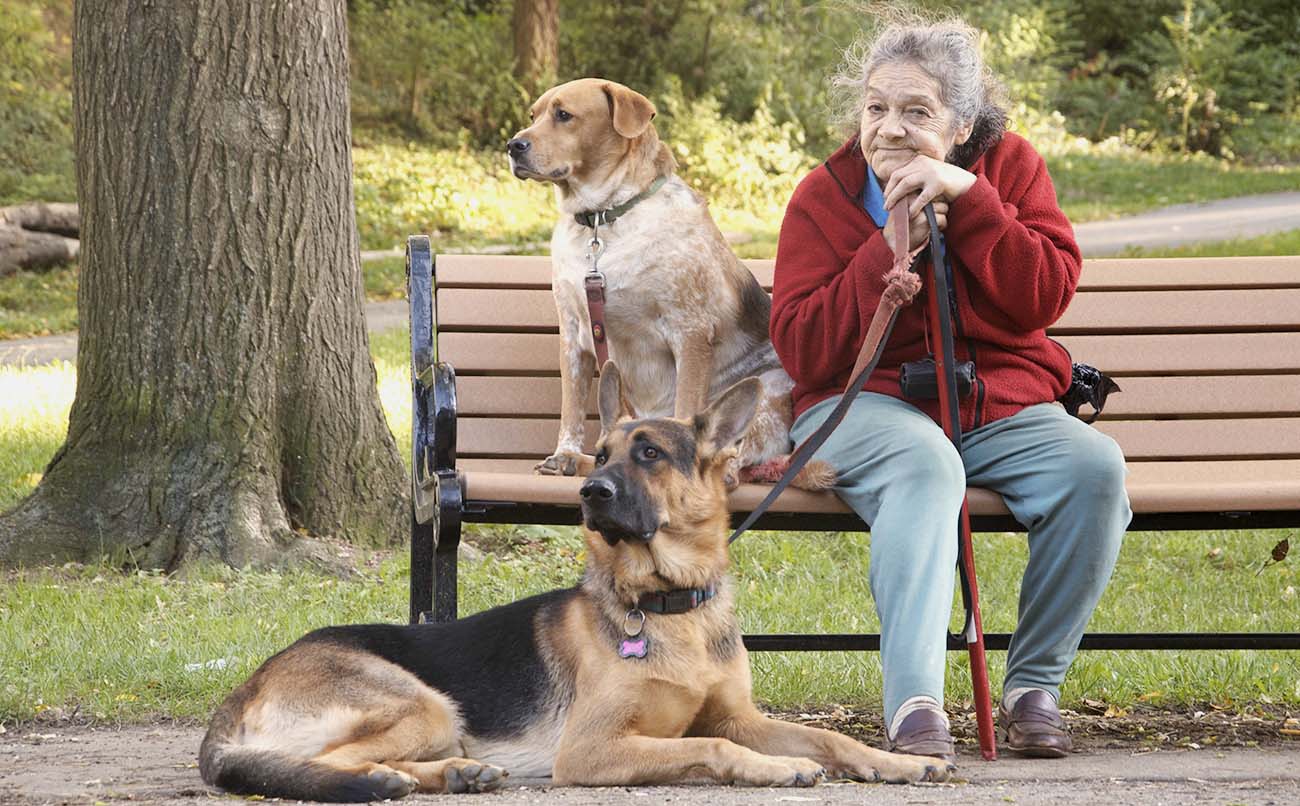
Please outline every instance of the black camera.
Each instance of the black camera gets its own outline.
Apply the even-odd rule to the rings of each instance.
[[[937,376],[937,364],[931,356],[921,360],[903,363],[900,368],[899,380],[902,393],[905,398],[923,400],[937,399],[939,395]],[[975,367],[973,362],[967,361],[956,364],[955,373],[958,398],[964,398],[970,395],[975,386]]]

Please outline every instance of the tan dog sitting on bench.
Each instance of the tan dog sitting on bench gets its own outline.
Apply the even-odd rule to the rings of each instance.
[[[639,417],[693,417],[739,379],[756,375],[763,385],[759,408],[726,481],[733,487],[741,480],[775,480],[785,469],[790,449],[792,381],[781,366],[768,337],[770,299],[749,271],[735,257],[709,213],[707,203],[675,174],[676,162],[651,123],[656,111],[649,100],[619,83],[584,78],[548,90],[531,107],[532,124],[509,141],[507,148],[515,176],[554,183],[561,215],[552,237],[553,291],[559,314],[562,391],[561,424],[555,453],[537,465],[537,472],[552,475],[587,474],[593,462],[583,451],[587,400],[598,357],[584,281],[591,267],[593,235],[600,238],[597,266],[605,281],[604,329],[609,355],[622,369],[628,403]],[[834,471],[827,463],[814,461],[802,470],[793,484],[806,489],[826,489],[835,483]]]

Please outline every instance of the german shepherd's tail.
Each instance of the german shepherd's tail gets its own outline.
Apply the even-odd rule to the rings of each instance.
[[[335,802],[366,802],[404,797],[413,789],[409,780],[389,770],[367,773],[348,771],[278,751],[242,745],[232,741],[236,726],[226,706],[218,710],[200,748],[199,766],[203,781],[233,794]]]

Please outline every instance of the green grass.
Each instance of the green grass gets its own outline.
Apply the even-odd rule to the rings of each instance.
[[[1097,148],[1085,153],[1046,154],[1046,160],[1062,209],[1074,223],[1113,218],[1180,203],[1198,202],[1264,193],[1300,190],[1300,166],[1251,166],[1198,155],[1161,155],[1129,150],[1113,153]]]
[[[1242,255],[1269,256],[1293,256],[1300,255],[1300,229],[1250,238],[1241,238],[1218,242],[1159,248],[1130,247],[1122,253],[1122,257],[1170,257],[1179,258],[1202,257],[1224,257]]]
[[[203,565],[176,577],[91,566],[39,569],[9,575],[0,586],[0,723],[29,720],[52,708],[101,720],[201,718],[263,659],[311,628],[332,623],[404,619],[408,572],[405,558],[373,556],[363,572],[345,580],[309,573],[240,572]],[[1277,539],[1295,531],[1129,534],[1114,578],[1090,626],[1094,630],[1294,630],[1300,573],[1291,559],[1255,573]],[[742,624],[745,631],[874,631],[877,625],[867,588],[869,542],[865,535],[752,533],[737,544],[734,564]],[[1063,692],[1067,705],[1085,698],[1127,705],[1137,701],[1166,704],[1211,702],[1228,706],[1257,702],[1300,704],[1300,654],[1276,652],[1084,652],[1072,669]],[[469,526],[466,538],[489,552],[462,565],[460,595],[463,614],[577,581],[583,552],[576,528]],[[9,507],[36,484],[41,468],[62,440],[76,379],[71,365],[34,369],[0,369],[0,509]],[[840,703],[880,707],[880,669],[874,653],[754,653],[755,689],[761,699],[779,705]],[[991,632],[1014,628],[1018,578],[1028,557],[1023,535],[976,535],[985,626]],[[406,376],[406,332],[398,330],[372,338],[382,402],[408,464],[409,403]],[[948,655],[949,703],[969,700],[969,671],[964,653]],[[1005,656],[993,651],[989,659],[996,688]],[[225,668],[189,667],[223,659]]]
[[[55,268],[44,272],[20,271],[8,276],[0,277],[0,339],[32,337],[75,330],[77,326],[77,303],[78,269],[75,264]]]

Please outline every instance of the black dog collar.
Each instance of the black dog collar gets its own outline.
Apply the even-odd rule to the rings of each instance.
[[[576,213],[574,217],[578,224],[591,228],[612,223],[631,209],[637,204],[656,193],[667,182],[668,176],[659,176],[649,187],[626,202],[609,209]]]
[[[716,587],[710,586],[705,588],[697,588],[677,589],[665,592],[656,592],[644,594],[639,598],[636,609],[659,614],[677,614],[684,613],[699,607],[716,596]]]

